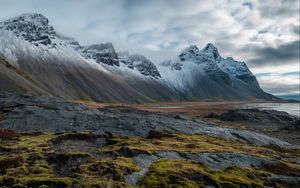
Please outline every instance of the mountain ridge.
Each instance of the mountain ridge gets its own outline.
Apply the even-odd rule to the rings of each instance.
[[[41,14],[25,14],[5,21],[0,22],[0,52],[9,63],[21,70],[33,80],[34,84],[38,83],[40,88],[49,94],[69,99],[79,99],[112,102],[147,102],[181,100],[235,100],[260,99],[272,100],[277,98],[264,92],[259,86],[258,82],[245,63],[236,61],[232,58],[222,58],[214,45],[209,43],[200,51],[196,45],[191,45],[178,55],[174,60],[166,61],[156,65],[144,56],[137,54],[120,56],[115,50],[112,43],[100,44],[85,46],[80,45],[76,40],[57,33],[53,27],[49,24],[49,20]],[[6,75],[16,86],[20,86],[12,75]],[[26,93],[30,90],[25,87]]]

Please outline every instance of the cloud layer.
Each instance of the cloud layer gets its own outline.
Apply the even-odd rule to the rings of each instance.
[[[66,35],[74,37],[84,44],[107,42],[113,42],[117,49],[143,53],[153,60],[158,61],[173,56],[186,47],[192,44],[197,44],[200,48],[209,42],[213,42],[224,56],[231,56],[239,60],[246,61],[255,73],[260,74],[265,73],[264,77],[258,78],[263,88],[274,94],[289,93],[294,93],[297,88],[295,82],[299,82],[299,77],[287,78],[285,72],[299,72],[299,0],[209,0],[131,0],[71,0],[67,1],[55,0],[50,1],[42,0],[0,0],[0,19],[6,19],[27,12],[40,12],[49,18],[51,24],[60,32]],[[275,82],[270,83],[268,78]]]

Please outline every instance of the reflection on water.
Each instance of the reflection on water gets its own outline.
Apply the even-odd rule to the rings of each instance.
[[[260,103],[256,104],[248,104],[242,105],[242,108],[246,108],[247,109],[252,108],[256,108],[265,110],[269,110],[271,109],[280,111],[284,111],[292,115],[300,117],[300,103]]]

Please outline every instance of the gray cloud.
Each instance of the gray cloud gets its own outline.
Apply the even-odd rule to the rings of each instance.
[[[284,17],[282,16],[288,17],[296,15],[300,14],[299,13],[299,0],[265,0],[260,2],[258,8],[262,16],[273,18],[278,17]]]
[[[268,47],[252,49],[252,51],[256,54],[257,58],[253,59],[252,59],[248,62],[256,65],[255,66],[277,65],[283,64],[287,62],[295,61],[299,61],[300,53],[300,41],[298,40],[292,42],[280,45],[279,46],[274,48],[270,47]]]
[[[295,94],[299,93],[299,85],[297,84],[289,85],[283,84],[279,84],[273,83],[273,85],[265,85],[261,84],[261,87],[263,87],[265,91],[273,94],[276,95],[280,96],[281,95]]]
[[[258,80],[260,83],[261,87],[263,87],[266,91],[274,94],[277,95],[299,94],[300,88],[300,83],[299,78],[300,80],[300,74],[299,69],[298,71],[289,73],[285,73],[281,74],[275,73],[270,74],[270,73],[256,75]]]

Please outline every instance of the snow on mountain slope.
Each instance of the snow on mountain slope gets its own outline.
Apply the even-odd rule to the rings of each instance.
[[[248,84],[255,86],[259,88],[259,85],[255,77],[244,62],[237,61],[235,60],[231,57],[227,57],[226,59],[222,58],[221,61],[218,62],[218,65],[222,70],[223,71],[243,81]]]
[[[120,55],[120,61],[126,65],[127,65],[127,67],[131,69],[135,69],[139,71],[142,75],[149,76],[153,77],[157,79],[157,78],[161,77],[161,76],[156,66],[149,60],[144,56],[139,54],[129,55],[129,52],[122,52],[118,54]]]
[[[1,23],[0,25],[0,29],[11,31],[18,37],[37,45],[41,44],[48,45],[52,44],[51,40],[57,38],[56,33],[53,28],[53,27],[48,25],[49,22],[47,18],[40,14],[24,14],[22,15],[8,20]]]
[[[237,99],[262,98],[273,98],[261,90],[256,80],[256,79],[247,67],[245,63],[236,61],[232,58],[227,58],[225,59],[221,57],[217,49],[213,44],[209,43],[203,49],[199,50],[197,46],[193,45],[187,48],[172,60],[168,60],[161,63],[158,68],[162,76],[162,81],[175,90],[183,92],[183,95],[193,98],[212,99],[232,99],[239,98]]]
[[[22,83],[26,83],[22,89],[37,94],[53,95],[71,99],[88,99],[100,101],[143,102],[147,101],[205,99],[247,99],[256,98],[271,99],[272,97],[261,90],[254,76],[243,62],[238,62],[231,58],[222,58],[214,45],[208,44],[200,51],[196,45],[188,47],[173,60],[165,61],[156,67],[152,62],[142,55],[125,53],[117,53],[111,43],[82,46],[74,39],[57,33],[49,23],[48,19],[40,14],[24,14],[0,23],[0,53],[4,56],[0,62],[0,66],[5,66],[10,69],[10,75],[0,72],[0,78],[12,84],[17,88],[21,87]],[[20,79],[24,79],[21,83]]]
[[[51,32],[50,43],[40,43],[38,37],[36,37],[32,40],[16,33],[23,33],[23,30],[27,32],[35,32],[38,26],[31,23],[36,23],[40,25],[40,21],[33,21],[28,18],[40,18],[34,15],[30,16],[27,13],[24,19],[24,14],[19,18],[21,22],[19,25],[16,18],[0,23],[2,29],[0,29],[0,53],[4,54],[5,60],[18,72],[11,72],[18,75],[21,72],[28,77],[30,82],[43,90],[43,92],[35,90],[37,94],[49,93],[53,95],[71,99],[90,99],[98,101],[108,101],[137,102],[158,100],[162,99],[169,100],[174,96],[168,88],[164,88],[161,84],[156,81],[152,81],[151,77],[146,77],[138,71],[130,69],[125,65],[119,66],[111,66],[92,58],[85,58],[78,49],[82,47],[76,41],[70,38],[61,36],[56,33]],[[10,80],[18,87],[22,87],[22,82],[18,83],[14,80]],[[20,26],[9,27],[10,23]],[[4,28],[12,28],[16,30],[7,30]],[[23,87],[29,91],[31,91],[29,88]],[[108,60],[112,60],[109,55]],[[20,27],[21,31],[17,32]],[[39,36],[38,32],[35,36]],[[0,63],[4,65],[4,61]],[[90,54],[94,52],[89,51]]]
[[[250,78],[254,77],[253,75],[244,62],[240,62],[235,60],[231,57],[225,59],[221,57],[217,49],[213,44],[209,43],[200,51],[197,46],[193,45],[187,48],[181,53],[179,55],[176,59],[163,62],[160,65],[164,67],[171,67],[171,70],[175,69],[179,71],[183,69],[187,69],[191,69],[190,72],[196,69],[200,69],[207,74],[212,74],[216,75],[216,74],[228,76],[232,76],[242,80],[251,85],[254,81],[244,79],[245,77]],[[186,65],[190,65],[188,66],[191,67],[190,64],[196,64],[196,67],[192,66],[192,68],[182,68]]]
[[[76,58],[80,58],[77,56],[82,56],[88,63],[91,60],[101,65],[106,64],[112,66],[120,66],[120,64],[118,56],[114,49],[113,45],[111,43],[90,45],[91,46],[81,46],[77,41],[72,38],[67,37],[57,33],[52,26],[49,25],[48,19],[44,16],[40,14],[23,14],[23,15],[16,17],[0,23],[0,32],[2,29],[2,32],[7,31],[18,38],[29,42],[33,44],[38,48],[35,48],[38,53],[40,53],[40,49],[44,50],[43,53],[47,54],[47,52],[56,53],[57,57],[62,58],[71,58],[70,55]],[[146,74],[145,69],[149,69],[149,65],[153,64],[146,61],[145,57],[142,64],[136,66],[141,74],[147,76],[152,76],[152,74]],[[1,36],[10,35],[8,34],[2,33]],[[9,36],[9,40],[13,40],[11,36]],[[154,77],[158,76],[153,74]],[[43,54],[35,54],[37,55],[41,55]],[[73,60],[76,62],[76,59]]]
[[[179,55],[179,59],[183,62],[192,62],[200,65],[202,69],[206,71],[206,72],[210,72],[219,71],[219,69],[216,63],[217,62],[221,61],[221,57],[218,52],[216,47],[215,47],[210,43],[206,45],[206,47],[201,50],[199,50],[197,46],[193,45],[187,48]]]
[[[113,43],[108,43],[104,44],[100,44],[92,45],[86,47],[82,47],[81,53],[83,56],[84,57],[89,59],[93,59],[98,63],[102,63],[114,66],[114,65],[119,66],[119,61],[117,53],[116,53],[112,44]]]

